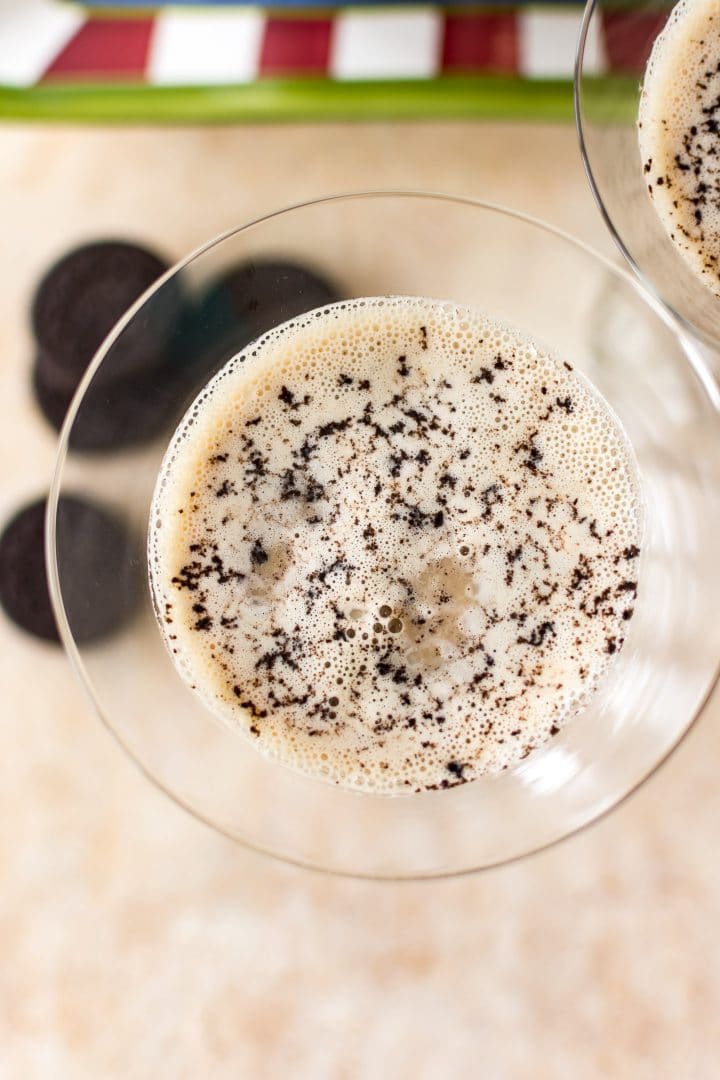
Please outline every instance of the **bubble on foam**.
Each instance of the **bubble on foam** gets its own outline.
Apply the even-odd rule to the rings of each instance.
[[[319,778],[372,792],[393,794],[449,786],[512,766],[556,733],[583,705],[622,644],[634,603],[640,526],[636,472],[627,440],[607,407],[583,377],[520,335],[464,307],[416,298],[369,298],[326,308],[280,326],[230,362],[203,390],[170,444],[160,472],[150,519],[150,575],[156,610],[176,666],[212,710],[269,756]]]
[[[681,0],[672,11],[663,30],[656,40],[645,72],[639,110],[638,131],[642,165],[649,194],[669,236],[687,263],[716,294],[720,295],[720,15],[716,0]]]

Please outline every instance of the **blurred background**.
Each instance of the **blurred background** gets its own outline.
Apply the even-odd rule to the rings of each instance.
[[[0,1077],[26,1077],[489,1078],[714,1078],[720,1061],[720,864],[719,705],[715,700],[668,764],[629,802],[590,831],[526,862],[473,877],[431,884],[375,884],[322,877],[245,851],[185,815],[147,782],[94,718],[57,643],[39,639],[0,611]],[[0,528],[50,485],[59,418],[37,389],[40,337],[33,301],[48,267],[81,243],[111,239],[137,243],[170,264],[213,235],[280,206],[333,191],[389,187],[434,189],[476,196],[530,212],[614,254],[582,172],[572,118],[571,76],[582,6],[502,3],[445,9],[404,4],[312,10],[290,0],[281,11],[225,4],[76,4],[62,0],[0,0],[0,187],[3,227],[0,302]],[[619,6],[593,44],[598,77],[612,81],[618,110],[644,62]],[[13,568],[0,558],[0,589]]]

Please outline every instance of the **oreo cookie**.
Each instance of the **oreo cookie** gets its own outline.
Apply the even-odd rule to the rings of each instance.
[[[90,452],[124,448],[145,443],[171,427],[183,413],[185,402],[185,375],[178,367],[168,363],[165,368],[144,377],[128,378],[106,385],[92,381],[83,396],[81,405],[71,428],[69,444],[72,450]],[[46,354],[39,352],[33,365],[32,383],[36,401],[48,422],[59,432],[75,392],[75,387],[69,387],[58,377],[54,366],[46,362]]]
[[[121,626],[134,610],[138,597],[137,572],[133,573],[133,560],[138,560],[136,546],[123,524],[105,510],[85,499],[65,495],[59,500],[57,524],[60,578],[65,609],[75,641],[84,643],[103,638]],[[48,591],[44,541],[46,499],[40,499],[23,508],[8,522],[0,536],[0,604],[10,618],[25,631],[44,640],[58,642],[59,638]]]
[[[154,254],[139,246],[110,240],[77,248],[54,265],[40,284],[33,304],[32,321],[38,345],[32,376],[33,389],[42,413],[59,431],[75,391],[97,349],[117,321],[168,266]],[[70,447],[81,450],[109,450],[147,441],[159,433],[167,423],[169,406],[182,390],[182,362],[178,363],[180,342],[184,340],[187,318],[186,302],[177,278],[167,283],[138,311],[106,354],[87,391],[71,435]]]
[[[168,269],[168,264],[152,252],[140,246],[120,241],[103,241],[81,246],[68,253],[51,267],[40,282],[33,301],[31,316],[33,330],[38,347],[56,366],[56,374],[77,385],[103,340],[136,300]],[[147,327],[144,319],[135,319],[129,324],[115,348],[112,366],[103,365],[97,376],[99,380],[109,380],[143,373],[164,359],[167,318],[156,319],[160,326]]]
[[[38,353],[33,363],[31,377],[33,391],[36,401],[45,417],[51,425],[58,432],[61,428],[67,411],[75,391],[74,387],[65,379],[57,378],[55,367],[47,362],[45,353]]]
[[[192,330],[187,339],[188,357],[191,365],[211,375],[240,350],[269,330],[294,317],[342,299],[342,290],[338,284],[314,270],[293,261],[254,259],[235,266],[210,284],[197,304]]]

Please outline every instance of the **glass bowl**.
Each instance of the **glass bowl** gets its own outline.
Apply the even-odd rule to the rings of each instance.
[[[643,76],[654,42],[668,20],[674,0],[589,0],[585,9],[575,65],[575,111],[582,158],[595,199],[614,241],[642,282],[713,355],[720,347],[720,302],[689,267],[668,236],[647,192],[636,128]],[[611,74],[598,74],[597,59],[599,42]]]
[[[331,197],[282,210],[223,235],[181,262],[137,302],[105,341],[80,386],[62,431],[48,514],[47,533],[50,588],[64,646],[98,714],[126,751],[158,786],[203,821],[250,847],[308,866],[342,874],[395,879],[443,876],[478,870],[526,855],[573,833],[613,807],[655,770],[696,719],[715,681],[720,650],[720,576],[716,571],[717,536],[720,529],[720,428],[717,390],[691,340],[685,338],[663,306],[646,296],[631,277],[571,238],[531,218],[470,199],[423,193],[378,192]],[[646,516],[639,599],[625,646],[586,709],[550,742],[511,770],[447,790],[392,798],[337,788],[267,760],[243,737],[216,721],[178,675],[163,643],[150,596],[146,549],[149,508],[163,452],[185,409],[220,364],[247,341],[247,331],[230,320],[218,279],[241,263],[248,280],[264,277],[264,307],[240,297],[254,334],[319,302],[297,273],[269,269],[279,261],[305,265],[343,297],[416,294],[470,305],[530,336],[587,374],[613,408],[631,441],[639,466]],[[126,523],[136,539],[120,571],[126,619],[114,636],[83,644],[76,632],[88,605],[117,602],[118,581],[89,580],[84,556],[93,537],[75,535],[58,499],[68,493],[87,493]],[[112,424],[114,367],[126,363],[128,344],[160,332],[167,335],[167,362],[157,373],[147,372],[135,411],[154,420],[133,442],[119,437],[111,450],[89,452],[93,434]]]

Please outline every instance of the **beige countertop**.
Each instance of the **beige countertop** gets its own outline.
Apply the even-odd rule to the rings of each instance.
[[[713,1079],[720,1060],[720,783],[720,717],[717,700],[665,768],[620,810],[583,835],[518,865],[463,879],[432,884],[382,885],[325,878],[246,852],[188,817],[148,784],[93,717],[61,653],[21,635],[0,615],[0,1077],[14,1078],[369,1078],[488,1077],[492,1080]],[[54,256],[81,239],[112,234],[141,238],[178,257],[208,237],[267,209],[332,190],[396,185],[466,192],[529,210],[609,250],[604,228],[586,190],[572,128],[444,124],[138,130],[8,127],[0,129],[0,192],[3,226],[0,303],[0,519],[48,484],[55,438],[35,409],[29,389],[28,301],[38,275]]]

